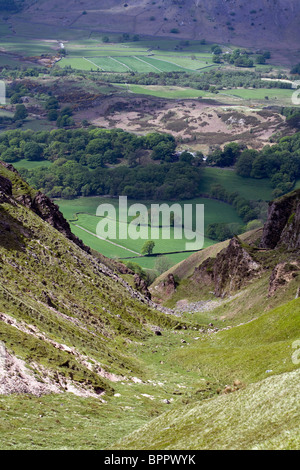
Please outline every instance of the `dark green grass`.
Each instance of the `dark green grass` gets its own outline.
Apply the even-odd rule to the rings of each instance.
[[[96,228],[100,219],[96,217],[97,208],[100,204],[107,203],[113,204],[116,208],[116,212],[118,217],[118,199],[97,198],[80,198],[72,201],[62,200],[57,201],[58,204],[65,217],[70,221],[73,232],[87,244],[104,255],[111,258],[126,258],[136,255],[108,242],[96,238],[91,234],[96,234]],[[185,204],[204,204],[205,212],[205,227],[214,222],[229,223],[237,223],[242,224],[241,220],[230,205],[217,201],[209,199],[198,198],[188,201],[180,201],[181,207]],[[159,240],[155,240],[156,245],[153,253],[161,253],[180,252],[186,250],[186,239],[178,240],[172,238],[173,231],[171,228],[171,239],[164,240],[161,235]],[[140,254],[145,240],[123,240],[117,237],[113,242]],[[151,268],[155,265],[155,258],[137,258],[135,261],[144,267]],[[173,265],[191,255],[190,252],[174,254],[168,256]],[[208,246],[213,243],[210,239],[205,239],[204,247]],[[117,224],[117,228],[122,228],[123,233],[124,224]],[[92,233],[88,233],[81,229],[85,229]],[[128,201],[129,206],[133,201]],[[161,204],[163,201],[156,202]],[[149,238],[151,238],[149,229]]]
[[[233,170],[214,168],[205,168],[203,171],[203,176],[200,189],[205,193],[209,193],[210,189],[213,184],[220,184],[228,191],[232,193],[237,192],[243,197],[248,200],[262,200],[267,201],[272,200],[272,193],[273,189],[271,186],[269,179],[263,179],[243,178],[236,174]]]
[[[24,159],[14,163],[13,165],[17,170],[25,168],[24,169],[30,170],[42,167],[50,167],[52,163],[49,161],[29,161]]]

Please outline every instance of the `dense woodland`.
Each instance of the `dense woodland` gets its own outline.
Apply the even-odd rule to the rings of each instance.
[[[112,130],[96,129],[91,127],[86,129],[62,129],[38,132],[17,130],[8,131],[0,135],[0,152],[2,160],[11,163],[24,159],[34,161],[48,161],[52,163],[51,168],[44,167],[33,170],[24,170],[23,174],[32,185],[53,197],[62,197],[66,198],[104,194],[114,195],[127,194],[129,198],[168,199],[182,199],[198,196],[203,156],[199,155],[194,157],[186,152],[180,155],[176,154],[176,142],[174,137],[168,134],[152,133],[145,136],[139,136],[120,130]],[[281,138],[277,144],[265,146],[262,151],[251,150],[236,143],[227,144],[223,149],[217,149],[208,156],[206,164],[210,166],[225,167],[234,167],[239,176],[256,179],[269,178],[274,189],[273,196],[277,197],[290,191],[300,176],[300,131],[291,136]]]
[[[12,163],[24,159],[35,161],[47,160],[52,162],[51,168],[44,167],[29,171],[23,169],[22,174],[32,186],[45,192],[52,197],[72,198],[78,196],[103,195],[107,194],[112,196],[124,194],[131,198],[144,199],[179,199],[190,198],[199,194],[199,184],[201,177],[200,159],[187,159],[175,155],[176,141],[171,135],[154,133],[141,138],[119,130],[82,129],[70,130],[61,129],[50,132],[38,132],[15,130],[0,135],[0,149],[1,157],[4,161]],[[146,158],[148,163],[143,167],[140,163],[141,158]]]

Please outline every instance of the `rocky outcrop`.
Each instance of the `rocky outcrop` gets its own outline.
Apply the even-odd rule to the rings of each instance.
[[[250,254],[242,244],[238,238],[233,238],[230,242],[228,247],[220,252],[215,259],[211,258],[204,261],[195,271],[192,280],[202,285],[211,286],[214,292],[217,297],[224,297],[233,293],[240,289],[250,281],[261,273],[263,268]]]
[[[281,234],[280,244],[285,247],[289,250],[300,250],[300,197],[298,198],[297,204],[295,208],[292,212],[284,229]],[[300,192],[299,195],[300,196]]]
[[[151,300],[151,294],[148,288],[147,282],[143,279],[137,274],[135,274],[134,277],[135,288],[141,293],[148,299]]]
[[[263,270],[259,263],[257,263],[236,237],[230,241],[228,248],[222,251],[217,257],[213,268],[215,288],[215,294],[220,297],[238,290],[259,274]]]
[[[20,394],[24,395],[26,394],[38,396],[41,396],[45,394],[56,393],[62,393],[62,391],[54,382],[46,384],[37,380],[33,373],[29,369],[24,361],[9,353],[6,349],[3,343],[0,342],[0,394],[3,395]]]
[[[211,286],[214,282],[214,271],[213,267],[214,267],[215,258],[208,257],[199,267],[196,268],[192,277],[192,280],[197,283],[206,286]]]
[[[296,190],[270,203],[269,207],[268,218],[263,230],[262,238],[260,244],[260,248],[266,250],[275,250],[281,248],[285,253],[289,253],[289,261],[282,261],[276,265],[271,274],[269,288],[269,296],[273,296],[279,288],[287,284],[295,278],[299,272],[300,262],[298,258],[298,251],[300,247],[300,190]],[[219,297],[223,297],[237,291],[258,275],[263,272],[264,268],[260,263],[256,261],[247,246],[244,246],[237,237],[230,241],[229,246],[218,254],[216,258],[209,258],[196,269],[193,275],[192,280],[202,285],[211,287],[214,291],[215,295]]]
[[[284,286],[289,283],[298,276],[300,269],[300,263],[296,261],[290,262],[283,262],[276,265],[272,272],[270,279],[268,296],[270,297],[274,295],[278,289]]]
[[[12,184],[10,180],[0,175],[0,203],[10,202],[10,199],[12,195]]]
[[[24,191],[21,195],[16,196],[15,200],[33,211],[42,219],[63,234],[70,240],[74,242],[78,246],[85,251],[90,252],[90,248],[86,247],[81,240],[78,239],[72,232],[70,226],[57,206],[45,195],[40,192],[36,193],[28,188],[28,192]],[[13,195],[13,185],[11,180],[0,175],[0,203],[11,202],[9,203],[14,203]],[[11,165],[1,161],[0,164],[8,170],[16,175],[20,178],[20,184],[25,185],[24,184],[17,170]]]
[[[77,245],[84,250],[88,252],[91,250],[83,244],[84,243],[75,236],[72,232],[69,224],[66,220],[63,215],[60,211],[58,206],[53,203],[47,196],[39,192],[33,197],[29,195],[22,195],[16,199],[28,208],[32,210],[43,220],[51,225],[57,230],[63,234]]]
[[[300,190],[297,190],[276,200],[271,202],[269,206],[268,217],[267,221],[264,227],[263,234],[260,245],[264,249],[274,249],[280,246],[283,246],[290,250],[296,249],[300,249]]]
[[[156,286],[155,291],[156,289],[156,294],[161,294],[165,300],[171,297],[176,290],[176,282],[173,274],[169,273],[165,279],[159,284]]]

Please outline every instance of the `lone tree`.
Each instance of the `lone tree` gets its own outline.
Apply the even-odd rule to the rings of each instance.
[[[25,120],[28,116],[28,113],[25,106],[21,104],[20,104],[16,106],[16,110],[14,116],[14,121],[21,121]]]
[[[160,274],[162,274],[167,271],[172,267],[172,264],[170,260],[166,257],[161,256],[157,258],[155,264],[155,270]]]
[[[155,248],[155,243],[152,241],[146,241],[142,249],[141,253],[145,255],[151,255],[153,252],[154,246]]]

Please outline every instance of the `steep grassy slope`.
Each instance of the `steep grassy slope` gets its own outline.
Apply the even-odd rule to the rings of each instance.
[[[164,414],[145,427],[116,444],[114,448],[129,449],[268,449],[298,449],[300,444],[299,424],[300,410],[297,401],[300,388],[300,373],[298,356],[295,349],[299,338],[300,326],[300,300],[298,299],[270,312],[247,324],[228,330],[212,333],[193,342],[190,346],[169,354],[167,360],[175,366],[198,372],[199,376],[206,377],[207,381],[195,392],[200,402],[195,404],[195,399],[180,406],[174,411]],[[220,396],[203,402],[200,397],[215,386],[219,387]]]
[[[120,276],[117,265],[112,262],[110,267],[91,255],[78,239],[68,239],[68,228],[47,198],[30,189],[11,168],[0,165],[0,408],[1,449],[299,449],[299,352],[300,314],[299,283],[299,206],[298,191],[270,204],[269,220],[262,233],[252,233],[243,240],[234,239],[214,258],[204,260],[192,276],[202,276],[219,289],[236,288],[236,294],[231,297],[217,298],[217,308],[212,308],[205,314],[184,312],[181,318],[155,308],[154,304],[135,292]],[[278,230],[276,215],[285,212],[285,221]],[[198,288],[198,300],[202,300],[205,289]],[[278,232],[276,240],[272,237],[272,226]],[[269,241],[276,243],[275,248],[267,248]],[[212,320],[218,328],[208,325]]]
[[[152,333],[150,325],[164,325],[174,326],[178,323],[175,317],[167,317],[152,308],[147,300],[137,293],[116,274],[53,227],[25,205],[30,205],[40,213],[41,207],[36,205],[37,197],[29,204],[34,192],[15,174],[0,165],[0,248],[1,270],[0,301],[0,339],[5,350],[4,355],[11,362],[16,355],[35,371],[35,379],[40,381],[47,390],[47,383],[61,391],[77,389],[94,396],[113,390],[108,379],[118,380],[115,374],[122,376],[143,374],[137,364],[126,352],[125,342],[144,339]],[[51,211],[52,205],[42,207]],[[13,374],[13,366],[6,372]],[[51,221],[53,213],[46,215]]]
[[[298,450],[300,443],[299,422],[300,416],[298,403],[300,379],[299,370],[266,379],[259,383],[251,385],[245,390],[190,406],[163,415],[125,439],[117,443],[114,449],[147,449],[151,450],[168,449],[176,450],[181,449],[204,450]]]
[[[262,315],[258,318],[250,322],[228,330],[221,331],[204,338],[197,342],[187,350],[183,349],[173,354],[171,358],[174,362],[196,370],[202,375],[208,376],[223,386],[239,379],[242,383],[247,384],[264,379],[268,375],[267,371],[273,374],[280,374],[298,367],[292,360],[293,349],[292,344],[299,339],[300,325],[300,300],[296,299],[280,307]]]

